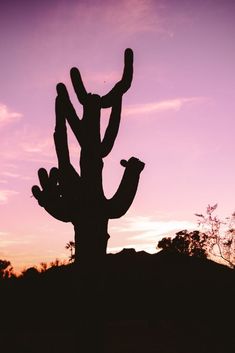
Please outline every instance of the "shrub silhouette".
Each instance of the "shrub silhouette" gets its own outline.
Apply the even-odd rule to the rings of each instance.
[[[70,262],[73,262],[75,258],[74,250],[75,248],[75,242],[73,241],[69,241],[66,245],[65,247],[68,251],[69,249],[70,254],[69,259]]]
[[[0,279],[6,279],[12,276],[14,276],[13,271],[12,273],[13,267],[11,267],[11,262],[7,260],[0,260]]]
[[[224,262],[232,268],[235,268],[235,212],[230,217],[226,217],[224,220],[220,219],[217,215],[214,215],[214,211],[218,208],[218,204],[212,205],[208,204],[205,214],[195,214],[198,218],[198,223],[204,232],[206,236],[206,244],[208,256],[212,255],[212,256],[220,258]]]
[[[39,271],[34,267],[30,267],[28,268],[24,271],[22,273],[23,278],[30,280],[35,279],[38,277],[39,273]]]
[[[186,230],[181,230],[183,231],[178,232],[174,238],[166,237],[162,239],[158,242],[158,248],[159,248],[165,251],[172,252],[181,253],[186,255],[198,257],[203,258],[207,258],[206,247],[206,241],[207,239],[205,234],[198,231],[197,230],[190,232]]]

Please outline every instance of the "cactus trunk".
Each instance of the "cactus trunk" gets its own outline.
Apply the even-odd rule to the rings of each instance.
[[[77,224],[74,225],[75,237],[75,262],[81,266],[86,266],[90,267],[92,265],[98,266],[98,264],[103,262],[106,254],[107,244],[109,237],[107,232],[108,220],[105,218],[96,214],[95,217],[91,218],[90,215]]]

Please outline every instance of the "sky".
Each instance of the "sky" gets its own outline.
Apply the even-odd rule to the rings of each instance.
[[[79,68],[88,92],[104,95],[122,76],[124,50],[129,47],[134,51],[134,76],[131,88],[124,96],[120,131],[112,152],[104,161],[103,183],[106,196],[111,197],[118,187],[123,171],[119,161],[134,156],[145,162],[136,197],[130,209],[123,218],[109,222],[109,252],[116,252],[127,246],[154,253],[158,242],[163,236],[175,234],[177,230],[197,228],[195,213],[203,213],[208,205],[218,203],[218,215],[222,218],[232,214],[234,207],[235,93],[235,2],[231,0],[173,0],[67,1],[59,0],[41,1],[0,1],[0,213],[0,258],[10,260],[16,271],[45,262],[68,258],[69,254],[65,247],[66,243],[73,239],[73,228],[71,224],[59,222],[46,213],[32,196],[31,185],[38,184],[37,171],[41,166],[49,169],[57,164],[53,140],[53,132],[55,119],[54,106],[57,82],[65,83],[77,112],[80,117],[83,109],[77,101],[70,80],[69,70],[74,66]],[[70,132],[70,150],[74,166],[79,166],[79,150],[74,138]],[[102,132],[107,124],[109,113],[107,108],[102,114]]]

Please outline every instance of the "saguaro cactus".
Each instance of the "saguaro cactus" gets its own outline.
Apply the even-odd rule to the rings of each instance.
[[[42,167],[38,172],[41,188],[37,186],[32,186],[32,193],[42,207],[54,217],[64,222],[72,222],[75,230],[75,262],[87,265],[95,262],[96,266],[101,263],[106,253],[107,243],[109,237],[107,229],[109,219],[118,218],[125,214],[131,205],[137,190],[140,174],[144,167],[144,163],[132,156],[128,161],[121,160],[121,164],[125,169],[123,176],[117,191],[112,198],[107,199],[103,191],[102,178],[103,160],[112,150],[119,128],[121,113],[122,97],[131,85],[133,73],[133,53],[131,49],[126,49],[124,57],[124,69],[122,78],[109,93],[101,97],[99,95],[87,93],[77,68],[71,68],[71,78],[78,100],[83,106],[83,116],[80,120],[71,102],[65,85],[60,82],[57,86],[57,94],[55,107],[56,113],[56,121],[54,139],[58,162],[58,168],[52,168],[49,174]],[[80,174],[75,170],[70,161],[67,137],[66,120],[69,124],[81,148],[80,157]],[[112,107],[108,125],[102,140],[100,133],[100,113],[102,108]]]

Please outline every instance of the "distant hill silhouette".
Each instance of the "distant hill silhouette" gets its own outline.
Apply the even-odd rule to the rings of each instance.
[[[218,347],[224,352],[232,348],[234,343],[233,324],[229,324],[231,317],[234,321],[235,272],[227,267],[208,260],[204,260],[179,254],[168,253],[162,251],[152,255],[143,251],[137,252],[133,249],[124,249],[116,254],[110,254],[106,255],[105,293],[106,311],[105,315],[114,335],[125,327],[127,331],[138,330],[146,335],[146,340],[156,337],[156,341],[161,340],[160,333],[164,329],[165,340],[169,340],[167,335],[176,334],[178,340],[179,327],[188,345],[203,335],[204,345],[208,349],[201,352],[210,352],[209,347],[214,347],[211,351],[216,352]],[[17,352],[24,352],[19,347],[31,344],[27,338],[24,342],[23,337],[33,337],[44,331],[44,338],[61,336],[74,334],[73,320],[75,299],[79,301],[79,287],[82,283],[82,278],[79,273],[79,269],[75,271],[73,264],[64,266],[53,267],[40,274],[30,271],[30,275],[20,279],[5,280],[0,282],[1,317],[1,333],[4,341],[14,352],[16,341],[19,346]],[[52,352],[60,353],[60,349],[54,340],[55,349],[43,350],[43,353]],[[79,310],[86,310],[87,303],[83,303]],[[12,341],[9,337],[18,337]],[[195,352],[192,347],[188,352]],[[36,344],[35,353],[39,349]],[[162,328],[167,325],[168,329]]]

